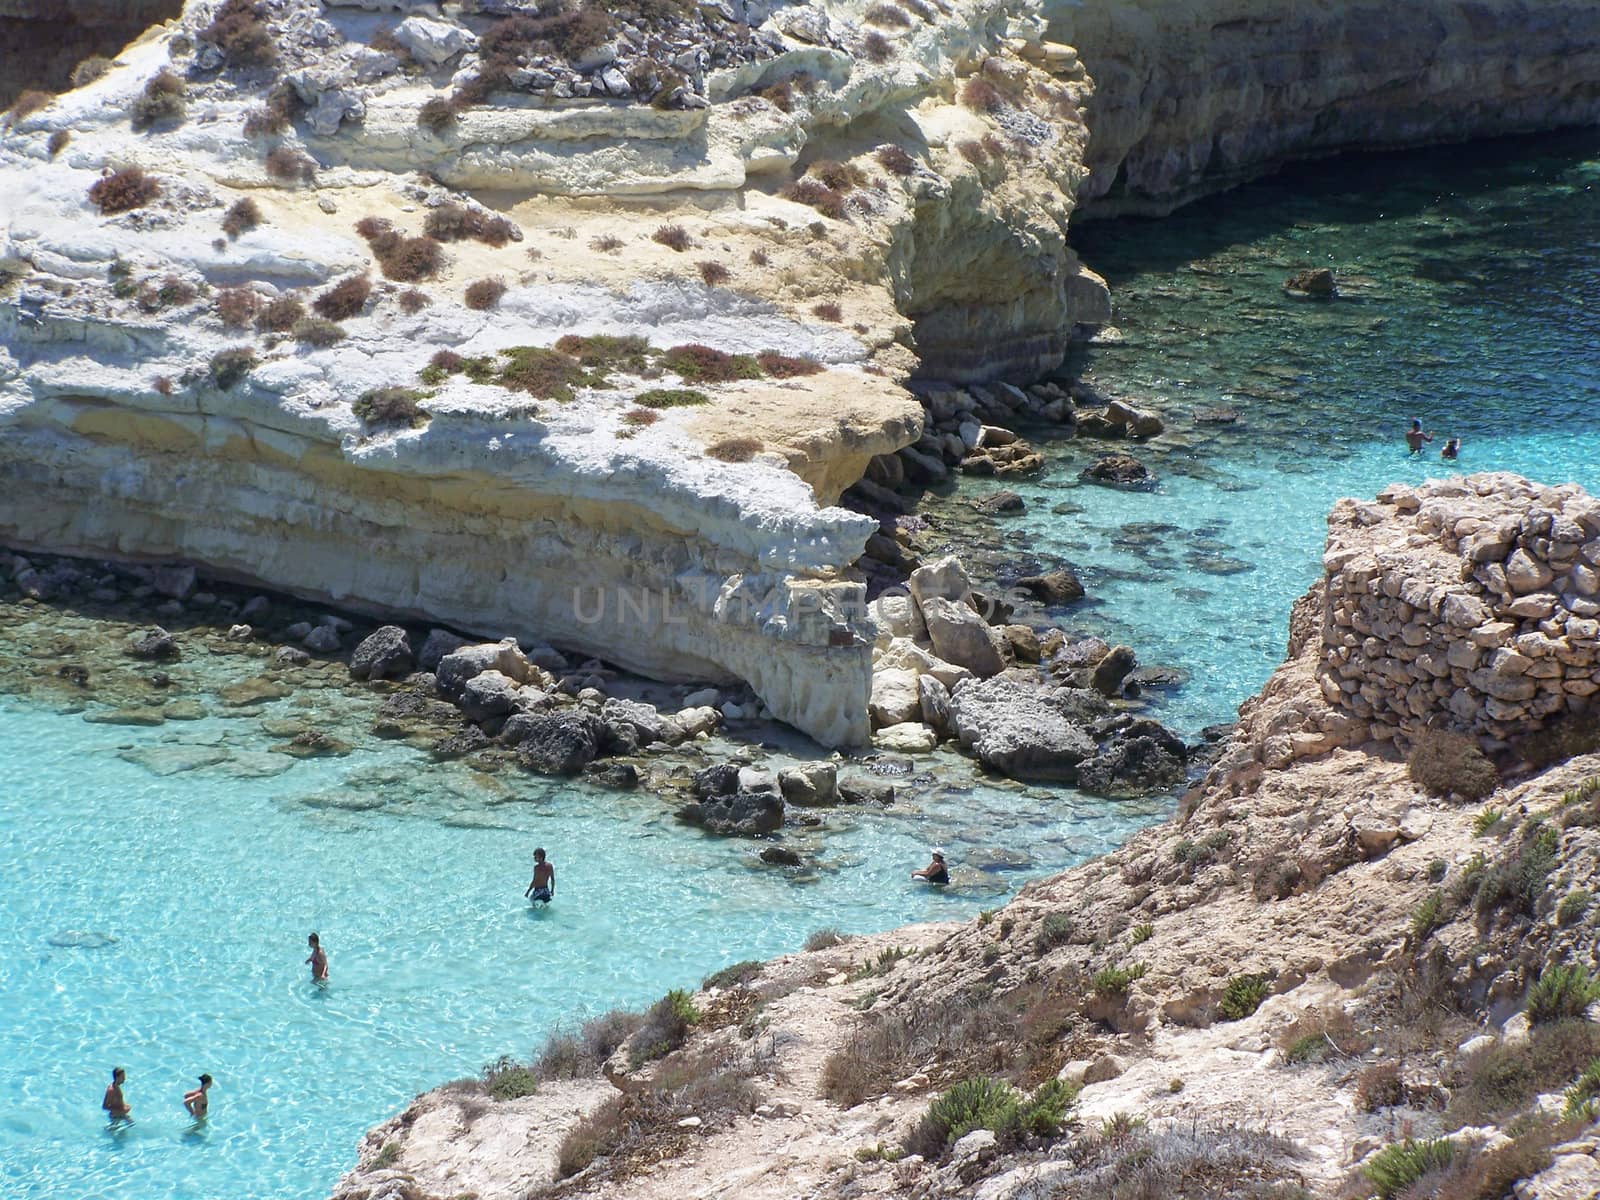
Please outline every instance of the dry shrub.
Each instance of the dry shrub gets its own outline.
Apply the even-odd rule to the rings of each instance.
[[[1408,773],[1411,779],[1432,795],[1443,796],[1453,793],[1469,801],[1483,799],[1494,791],[1499,782],[1495,767],[1472,738],[1453,732],[1441,730],[1425,730],[1418,737],[1407,759]]]
[[[1006,105],[1005,97],[993,84],[983,77],[974,75],[963,85],[960,97],[961,103],[967,108],[986,113],[993,113]]]
[[[424,293],[416,289],[409,289],[398,296],[398,302],[403,312],[409,315],[415,315],[431,304],[430,298]]]
[[[865,173],[852,163],[845,163],[829,159],[822,159],[811,163],[807,174],[814,177],[830,188],[841,192],[864,185],[867,180]]]
[[[1188,1121],[1157,1129],[1119,1113],[1073,1143],[1073,1157],[1079,1169],[1050,1192],[1054,1200],[1161,1200],[1225,1196],[1253,1200],[1301,1200],[1309,1195],[1294,1162],[1304,1153],[1292,1142],[1263,1130],[1230,1125],[1210,1126]]]
[[[688,382],[720,383],[741,379],[753,379],[761,377],[763,371],[757,361],[749,355],[732,355],[701,344],[686,344],[670,348],[663,356],[663,364]]]
[[[643,1023],[641,1014],[617,1009],[585,1022],[576,1033],[558,1028],[551,1033],[537,1052],[531,1065],[532,1072],[540,1080],[576,1079],[598,1074],[606,1062]]]
[[[47,143],[47,152],[52,159],[58,156],[71,140],[71,131],[64,129],[56,129],[50,136]]]
[[[988,162],[988,153],[982,143],[976,140],[967,139],[957,142],[956,147],[957,152],[968,162],[976,166],[982,166]]]
[[[327,348],[346,338],[345,332],[336,322],[314,317],[306,317],[296,322],[290,330],[291,335],[298,341],[315,348]]]
[[[267,303],[258,313],[255,322],[257,331],[286,332],[292,329],[305,315],[304,306],[300,300],[292,296],[284,296]]]
[[[160,185],[155,178],[146,175],[140,167],[130,166],[103,177],[89,188],[88,198],[105,216],[138,209],[150,203],[161,194]]]
[[[740,436],[722,439],[709,445],[704,452],[707,457],[730,463],[744,463],[752,461],[756,455],[764,449],[764,444],[759,438]]]
[[[262,223],[263,217],[258,204],[253,198],[247,197],[237,200],[225,213],[222,223],[223,232],[231,239],[235,239],[244,233],[256,228]]]
[[[895,50],[893,44],[881,33],[875,30],[868,33],[863,40],[863,51],[868,60],[877,65],[882,65],[895,56]]]
[[[250,325],[259,307],[259,298],[254,291],[246,287],[221,288],[216,294],[215,305],[218,316],[227,328],[242,329]]]
[[[538,398],[567,402],[573,399],[574,389],[585,380],[585,369],[575,358],[555,350],[535,347],[517,347],[500,352],[506,361],[493,381],[508,389],[524,391]]]
[[[507,290],[507,286],[502,279],[494,277],[474,281],[467,286],[464,293],[464,302],[468,308],[479,311],[486,311],[497,306]]]
[[[442,242],[449,242],[469,239],[479,241],[497,248],[509,243],[516,231],[511,222],[505,218],[450,202],[430,211],[424,223],[424,234]]]
[[[823,302],[812,307],[812,314],[820,319],[836,323],[842,322],[842,310],[836,302]]]
[[[437,137],[458,121],[458,105],[450,99],[436,96],[425,101],[419,108],[417,116],[417,124]]]
[[[184,81],[171,71],[165,68],[147,81],[141,93],[133,102],[130,109],[132,128],[136,131],[142,131],[160,123],[181,121],[186,113]]]
[[[271,178],[284,182],[310,182],[315,178],[316,164],[309,156],[288,146],[277,146],[269,152],[265,160],[265,169]]]
[[[49,105],[55,99],[50,93],[38,90],[24,90],[16,98],[6,112],[9,123],[14,124],[18,123]]]
[[[248,375],[258,361],[253,349],[246,346],[225,349],[214,354],[209,361],[208,368],[211,379],[221,390],[227,390]]]
[[[590,240],[590,248],[600,253],[612,253],[621,249],[624,243],[621,239],[612,235],[601,235]]]
[[[382,218],[374,216],[366,216],[355,222],[354,229],[362,239],[370,243],[382,237],[395,233],[392,224],[388,221]]]
[[[1405,1089],[1398,1066],[1391,1062],[1383,1062],[1364,1069],[1357,1078],[1356,1103],[1359,1110],[1368,1113],[1402,1104],[1405,1099]]]
[[[651,235],[652,240],[678,252],[682,252],[688,249],[692,243],[689,234],[681,225],[671,224],[665,224],[658,227]]]
[[[91,55],[78,63],[74,68],[70,77],[71,86],[76,89],[85,87],[103,77],[113,66],[112,60],[101,55]]]
[[[776,378],[790,378],[817,374],[824,370],[822,364],[811,358],[786,356],[772,351],[767,351],[756,355],[756,361],[765,373]]]
[[[780,192],[784,198],[813,208],[831,219],[841,219],[845,214],[845,196],[819,179],[807,176],[790,183]]]
[[[1522,1110],[1539,1094],[1563,1088],[1600,1054],[1600,1028],[1586,1021],[1578,1019],[1533,1027],[1529,1041],[1522,1045],[1495,1044],[1455,1062],[1444,1082],[1451,1088],[1444,1124],[1446,1129],[1497,1122],[1502,1116]]]
[[[352,406],[353,414],[371,427],[419,427],[427,423],[428,417],[417,405],[423,397],[421,393],[404,387],[386,387],[365,391]]]
[[[716,286],[726,283],[731,277],[731,271],[722,264],[712,261],[703,261],[696,265],[704,283],[709,286]]]
[[[756,249],[751,251],[749,258],[752,265],[759,267],[766,267],[770,265],[770,257],[766,251],[761,249]]]
[[[623,413],[620,419],[622,424],[632,427],[643,427],[655,424],[660,420],[660,412],[647,408],[633,408]]]
[[[414,282],[435,276],[442,269],[444,258],[442,244],[429,236],[406,237],[395,230],[389,222],[377,217],[366,217],[356,223],[356,232],[366,240],[386,278],[403,282]]]
[[[1363,1054],[1371,1045],[1371,1038],[1359,1032],[1351,1018],[1341,1007],[1306,1011],[1279,1032],[1277,1043],[1286,1062],[1293,1064],[1320,1062],[1331,1056],[1348,1058]]]
[[[370,296],[372,288],[370,279],[365,273],[345,278],[321,294],[313,303],[313,310],[326,320],[337,321],[349,319],[358,315],[362,312]]]
[[[896,145],[888,144],[878,148],[875,153],[876,161],[886,170],[895,175],[903,177],[912,174],[916,168],[916,161],[907,151]]]
[[[212,21],[198,36],[222,50],[232,65],[248,67],[264,67],[276,62],[277,52],[272,35],[263,18],[262,6],[252,0],[226,0]]]
[[[288,129],[305,106],[298,93],[287,81],[281,81],[269,91],[264,105],[254,108],[247,114],[243,129],[245,136],[251,138],[280,134]]]
[[[139,306],[149,312],[159,311],[169,307],[184,305],[193,302],[199,294],[197,287],[176,275],[168,275],[158,284],[148,282],[140,289],[138,300]]]
[[[909,28],[912,23],[911,17],[897,5],[885,3],[878,3],[868,8],[864,14],[864,19],[870,23],[888,28]]]

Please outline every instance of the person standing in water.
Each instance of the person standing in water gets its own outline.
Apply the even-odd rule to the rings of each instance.
[[[547,904],[553,899],[554,893],[555,873],[553,865],[546,860],[546,850],[541,847],[534,850],[534,866],[533,877],[524,895],[532,901]]]
[[[931,862],[925,867],[912,873],[911,878],[919,879],[932,884],[948,884],[949,880],[948,871],[943,851],[938,848],[931,850]]]
[[[1404,435],[1410,454],[1416,454],[1421,450],[1424,444],[1433,440],[1432,431],[1423,431],[1421,419],[1413,419],[1410,430]]]
[[[311,966],[311,975],[313,982],[324,984],[328,981],[328,962],[326,953],[321,946],[318,934],[314,932],[308,936],[308,942],[311,952],[305,962]]]
[[[1449,438],[1441,450],[1441,459],[1453,461],[1458,459],[1460,448],[1460,438]]]
[[[213,1081],[209,1074],[202,1073],[199,1077],[199,1087],[186,1093],[183,1099],[184,1108],[196,1122],[202,1122],[206,1119],[208,1110],[208,1091]]]
[[[111,1126],[115,1127],[124,1123],[132,1123],[131,1110],[123,1095],[122,1088],[126,1075],[122,1067],[113,1068],[111,1084],[106,1088],[101,1107],[109,1114]]]

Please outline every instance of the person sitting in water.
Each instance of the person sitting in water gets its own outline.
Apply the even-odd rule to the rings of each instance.
[[[1419,453],[1424,444],[1433,440],[1432,431],[1423,431],[1421,419],[1413,419],[1410,430],[1405,434],[1405,439],[1411,454]]]
[[[326,983],[328,979],[328,961],[326,953],[321,946],[318,934],[314,932],[308,936],[308,942],[311,952],[305,962],[311,966],[311,976],[314,983]]]
[[[131,1109],[123,1097],[122,1086],[126,1078],[124,1068],[113,1068],[111,1084],[106,1089],[101,1106],[109,1115],[113,1126],[125,1122],[131,1122]]]
[[[946,884],[950,881],[944,855],[942,849],[934,848],[931,853],[931,861],[927,866],[917,871],[912,872],[911,878],[920,879],[932,884]]]
[[[532,879],[524,895],[533,901],[547,904],[553,899],[554,891],[555,872],[552,864],[546,861],[546,850],[541,847],[534,850],[534,869]]]
[[[1449,438],[1441,450],[1441,459],[1446,460],[1455,460],[1459,458],[1460,444],[1460,438]]]
[[[199,1087],[186,1093],[183,1099],[183,1103],[186,1110],[195,1121],[200,1122],[206,1119],[208,1108],[208,1101],[207,1092],[213,1081],[210,1075],[202,1073],[199,1077]]]

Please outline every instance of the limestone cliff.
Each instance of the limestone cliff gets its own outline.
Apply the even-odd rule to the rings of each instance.
[[[1587,0],[1434,0],[1396,5],[1296,0],[1047,0],[1042,6],[1052,39],[1075,46],[1095,84],[1087,183],[1081,194],[1091,215],[1163,214],[1196,197],[1228,188],[1292,160],[1355,150],[1406,147],[1590,124],[1600,118],[1600,11]]]

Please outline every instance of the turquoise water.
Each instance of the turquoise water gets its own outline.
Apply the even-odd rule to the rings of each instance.
[[[1051,469],[1036,482],[1014,487],[1030,502],[1026,515],[1003,524],[1001,562],[1025,564],[1034,551],[1064,557],[1079,567],[1093,603],[1070,611],[1073,625],[1129,641],[1143,661],[1179,664],[1194,680],[1161,707],[1163,717],[1190,731],[1228,718],[1282,659],[1288,606],[1319,575],[1327,509],[1340,496],[1370,497],[1387,483],[1469,471],[1513,470],[1543,481],[1600,485],[1600,133],[1346,160],[1304,167],[1153,222],[1088,223],[1074,232],[1079,253],[1109,279],[1123,344],[1089,349],[1078,364],[1105,393],[1149,404],[1166,417],[1170,433],[1145,446],[1082,439],[1046,446]],[[1078,471],[1100,454],[1128,448],[1161,480],[1154,492],[1121,492],[1077,483]],[[1289,299],[1280,286],[1295,270],[1334,266],[1346,297],[1329,304]],[[1409,457],[1400,436],[1414,415],[1437,435],[1423,454]],[[1220,405],[1239,412],[1234,426],[1196,425],[1195,410]],[[1437,452],[1448,435],[1464,439],[1458,469],[1442,463]],[[962,499],[996,487],[988,483],[961,490]]]
[[[107,727],[27,701],[0,707],[0,1147],[0,1197],[302,1199],[326,1194],[366,1129],[423,1090],[505,1053],[527,1054],[553,1022],[647,1001],[731,961],[792,950],[820,925],[862,931],[973,912],[1021,881],[1110,848],[1164,807],[1088,801],[1064,790],[947,786],[926,775],[901,783],[902,801],[886,812],[831,812],[809,844],[821,863],[810,884],[754,863],[751,843],[704,838],[677,826],[662,799],[432,764],[410,749],[364,736],[371,698],[343,693],[315,699],[353,755],[283,765],[259,721],[305,713],[294,697],[243,715],[147,729]],[[1106,444],[1057,443],[1050,474],[1024,487],[1029,514],[1002,527],[995,558],[1020,566],[1042,549],[1077,563],[1095,600],[1071,621],[1130,640],[1145,661],[1178,663],[1195,674],[1162,713],[1186,729],[1225,719],[1280,661],[1288,604],[1316,575],[1325,512],[1332,498],[1441,472],[1436,452],[1408,459],[1399,435],[1410,415],[1465,439],[1464,469],[1506,468],[1600,488],[1600,368],[1597,364],[1600,144],[1595,137],[1356,161],[1300,170],[1154,223],[1090,224],[1076,234],[1085,259],[1110,277],[1126,342],[1089,351],[1081,365],[1106,390],[1162,409],[1171,433],[1138,451],[1162,479],[1152,494],[1075,486],[1076,471]],[[959,862],[987,849],[1027,852],[1030,866],[943,898],[909,887],[904,876],[933,840],[953,845]],[[1322,306],[1286,300],[1279,285],[1293,269],[1328,261],[1343,271],[1349,299]],[[521,899],[534,843],[550,847],[559,872],[558,904],[533,914]],[[109,1135],[97,1107],[111,1065],[125,1065],[136,1125]],[[209,1127],[190,1133],[179,1100],[201,1070],[216,1076]],[[330,948],[332,985],[314,990],[302,962],[311,928]],[[1196,426],[1193,411],[1217,403],[1240,411],[1234,427]],[[51,944],[68,930],[115,937],[100,948]],[[0,660],[14,648],[0,622]]]

